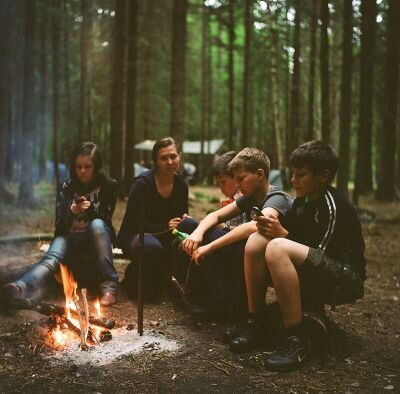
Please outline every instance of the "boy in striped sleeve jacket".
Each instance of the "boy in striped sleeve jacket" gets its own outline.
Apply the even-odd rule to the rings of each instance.
[[[258,232],[267,237],[274,238],[267,245],[265,255],[265,263],[277,296],[282,316],[284,339],[278,348],[263,361],[267,369],[275,371],[285,371],[297,369],[311,353],[311,344],[301,318],[304,306],[319,304],[323,310],[324,303],[332,306],[354,302],[363,296],[363,283],[366,277],[366,261],[364,255],[365,246],[360,223],[355,209],[344,195],[330,185],[338,169],[338,158],[331,146],[321,141],[315,140],[301,145],[291,154],[290,163],[292,174],[291,180],[297,196],[287,216],[287,225],[284,229],[278,221],[267,217],[256,217]]]

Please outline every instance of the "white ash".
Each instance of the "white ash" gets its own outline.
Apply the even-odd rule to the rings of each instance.
[[[162,335],[150,333],[139,336],[136,330],[114,329],[110,330],[113,336],[111,340],[92,347],[86,351],[81,351],[79,347],[79,340],[72,341],[68,348],[58,351],[53,354],[45,356],[53,363],[59,364],[66,363],[78,365],[88,365],[99,366],[107,364],[120,360],[123,356],[144,351],[162,352],[164,351],[173,352],[180,348],[177,341],[167,339]]]

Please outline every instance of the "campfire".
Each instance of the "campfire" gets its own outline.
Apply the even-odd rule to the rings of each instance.
[[[35,308],[40,312],[50,316],[50,329],[52,340],[54,347],[59,348],[66,347],[78,337],[80,341],[79,346],[81,350],[87,350],[91,347],[99,344],[112,338],[110,330],[115,325],[115,321],[104,318],[101,313],[100,304],[98,300],[90,307],[88,302],[86,288],[78,289],[78,285],[73,276],[64,265],[61,265],[61,274],[65,298],[65,308],[55,305],[40,303]],[[92,314],[89,310],[96,311]]]

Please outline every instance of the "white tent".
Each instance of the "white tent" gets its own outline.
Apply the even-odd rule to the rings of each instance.
[[[213,139],[211,140],[204,141],[204,154],[208,154],[215,155],[218,151],[222,145],[224,141],[223,139]],[[184,141],[182,149],[183,153],[190,154],[201,154],[201,141]],[[135,149],[142,150],[151,151],[155,142],[154,140],[145,140],[141,142],[134,145]]]

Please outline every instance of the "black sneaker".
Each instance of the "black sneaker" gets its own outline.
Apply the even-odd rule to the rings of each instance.
[[[264,360],[264,364],[265,368],[271,371],[284,372],[291,371],[299,368],[304,361],[311,353],[311,345],[309,340],[305,337],[292,336],[285,338],[280,347],[271,355]]]
[[[236,336],[230,341],[229,346],[229,350],[233,352],[238,354],[248,352],[266,343],[266,338],[268,335],[263,325],[257,324],[253,319],[249,319],[247,325],[243,329],[239,329],[234,333],[230,334],[233,336],[234,335]]]

